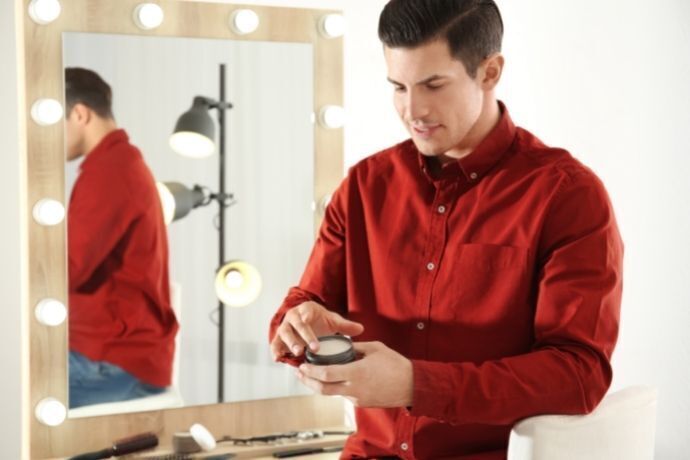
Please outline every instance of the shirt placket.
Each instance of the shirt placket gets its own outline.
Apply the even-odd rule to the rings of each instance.
[[[416,298],[415,312],[418,312],[412,332],[412,343],[424,350],[422,359],[428,359],[428,352],[427,348],[429,328],[431,320],[431,301],[434,283],[446,244],[447,238],[447,222],[451,207],[452,199],[457,189],[457,181],[451,180],[443,180],[435,183],[436,189],[430,212],[429,232],[426,243],[419,281]],[[397,427],[398,454],[401,458],[414,459],[413,440],[416,417],[411,416],[408,410],[402,410],[403,416],[399,417]]]

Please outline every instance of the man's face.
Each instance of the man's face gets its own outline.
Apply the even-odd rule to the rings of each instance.
[[[388,79],[394,86],[394,104],[417,148],[423,155],[439,157],[442,161],[463,156],[468,153],[467,149],[473,147],[472,130],[481,114],[485,95],[481,82],[482,72],[478,72],[475,80],[469,76],[462,62],[452,57],[446,42],[440,40],[413,48],[383,48],[388,70]]]
[[[72,161],[81,157],[84,153],[84,135],[86,122],[85,119],[85,110],[87,109],[80,104],[76,104],[71,110],[66,120],[66,155],[67,161]]]

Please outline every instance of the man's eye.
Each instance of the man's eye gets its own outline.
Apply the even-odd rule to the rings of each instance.
[[[394,89],[395,92],[404,92],[405,90],[405,88],[400,86],[395,86]]]
[[[427,88],[430,90],[437,90],[442,88],[444,86],[442,85],[427,85]]]

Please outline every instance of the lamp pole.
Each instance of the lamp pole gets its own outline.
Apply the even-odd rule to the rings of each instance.
[[[178,120],[171,141],[172,148],[186,156],[194,156],[191,152],[188,139],[181,140],[178,136],[185,136],[191,133],[200,135],[212,143],[214,135],[213,122],[207,111],[216,108],[219,128],[218,154],[219,160],[219,193],[210,192],[207,196],[205,188],[197,185],[193,190],[188,190],[180,184],[174,183],[169,184],[171,193],[178,193],[180,200],[176,203],[174,219],[181,218],[194,208],[200,206],[205,206],[216,200],[218,204],[218,266],[216,273],[220,271],[226,263],[225,252],[225,210],[234,203],[233,194],[226,192],[226,137],[225,112],[234,106],[226,100],[226,92],[225,75],[226,65],[221,63],[219,67],[219,101],[203,96],[196,96],[191,109],[184,113]],[[224,402],[224,372],[225,356],[224,352],[225,332],[225,305],[219,294],[218,313],[218,402]],[[204,150],[205,155],[212,153],[212,147]]]
[[[213,196],[219,204],[218,247],[218,269],[223,266],[226,261],[225,256],[225,211],[228,206],[227,200],[233,197],[226,195],[225,183],[226,181],[225,173],[226,169],[226,143],[225,110],[232,108],[232,104],[228,103],[225,99],[225,64],[220,64],[220,76],[219,101],[211,106],[217,109],[218,113],[219,135],[219,193]],[[224,402],[224,371],[225,355],[224,351],[225,333],[225,306],[223,302],[219,300],[218,309],[219,313],[218,322],[218,403]]]

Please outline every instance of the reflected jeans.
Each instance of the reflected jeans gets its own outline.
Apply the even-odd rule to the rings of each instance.
[[[78,352],[69,351],[69,408],[75,408],[86,405],[135,399],[157,394],[164,392],[167,389],[147,384],[115,365],[100,361],[93,361]]]

